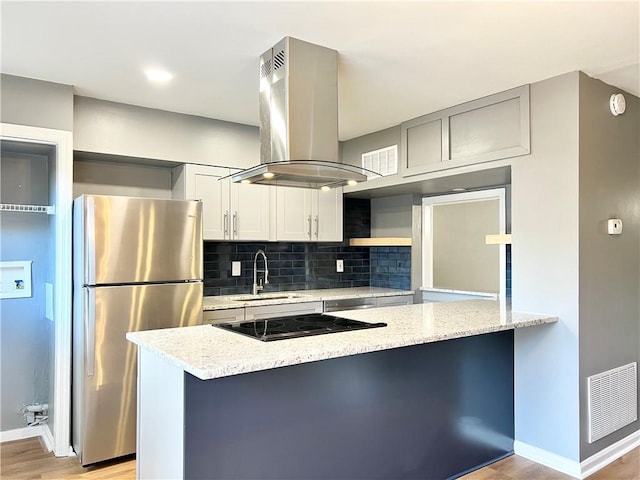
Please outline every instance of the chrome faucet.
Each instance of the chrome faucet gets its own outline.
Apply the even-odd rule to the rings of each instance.
[[[253,285],[252,294],[257,295],[258,291],[262,290],[267,283],[268,285],[268,271],[267,258],[264,251],[260,248],[256,253],[254,257],[253,268]],[[264,262],[264,270],[257,270],[257,261],[259,255],[262,255]],[[260,284],[257,283],[257,274],[259,271],[264,273],[263,279],[260,279]],[[262,282],[264,278],[264,283]]]

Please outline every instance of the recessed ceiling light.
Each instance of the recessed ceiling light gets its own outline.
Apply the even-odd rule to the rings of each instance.
[[[267,179],[269,179],[274,178],[275,174],[272,172],[265,172],[264,174],[263,172],[263,177]]]
[[[349,180],[347,183],[348,186],[354,186],[358,184],[358,182],[354,180]]]
[[[165,70],[159,69],[148,69],[144,71],[148,80],[157,83],[167,83],[173,78],[173,74]]]
[[[243,181],[242,179],[240,183],[243,184],[249,184],[252,182],[248,179],[244,179]]]
[[[325,185],[326,186],[322,186],[321,189],[322,191],[326,191],[325,192],[330,190],[330,187]]]
[[[458,188],[454,188],[450,191],[455,192],[462,192],[466,191],[466,188],[456,187]]]

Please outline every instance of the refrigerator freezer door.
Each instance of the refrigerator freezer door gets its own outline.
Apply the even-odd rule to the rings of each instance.
[[[134,453],[136,448],[137,356],[136,346],[126,340],[125,333],[132,331],[198,325],[202,320],[202,299],[203,291],[201,282],[186,283],[83,288],[86,317],[75,319],[74,332],[74,345],[82,342],[84,355],[74,356],[74,388],[80,388],[79,396],[74,393],[73,417],[74,425],[74,447],[83,465]]]
[[[121,284],[202,279],[203,270],[202,253],[201,203],[194,201],[165,200],[110,196],[84,195],[75,200],[75,210],[74,255],[79,257],[82,272],[78,272],[81,284],[86,285]]]

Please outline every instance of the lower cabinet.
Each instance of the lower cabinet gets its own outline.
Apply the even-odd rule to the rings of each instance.
[[[413,304],[413,295],[399,295],[395,296],[377,297],[376,300],[376,307],[391,306],[396,306],[409,305]]]
[[[307,302],[250,307],[228,309],[209,311],[203,311],[203,324],[213,324],[255,320],[272,318],[276,317],[298,315],[312,313],[321,313],[323,310],[323,305],[321,301]]]
[[[322,312],[323,306],[321,301],[311,302],[273,305],[266,306],[246,307],[245,310],[245,320],[252,320],[265,319],[283,316],[288,316]]]
[[[203,324],[211,324],[226,323],[242,321],[250,321],[284,316],[288,316],[315,313],[322,313],[324,305],[322,301],[310,301],[285,304],[237,308],[208,311],[203,311]],[[413,295],[398,295],[396,296],[377,297],[367,298],[372,302],[366,305],[379,307],[386,306],[408,305],[413,304]],[[351,309],[347,306],[344,306],[344,310]],[[356,299],[361,302],[362,298]]]
[[[234,308],[230,309],[207,311],[203,311],[203,324],[208,324],[227,323],[239,321],[243,321],[245,316],[245,308]]]

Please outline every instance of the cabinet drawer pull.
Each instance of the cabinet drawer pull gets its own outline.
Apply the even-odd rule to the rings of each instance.
[[[238,236],[238,214],[236,210],[233,215],[233,237],[235,240]]]
[[[308,236],[311,241],[312,238],[312,217],[310,214],[308,217]]]

